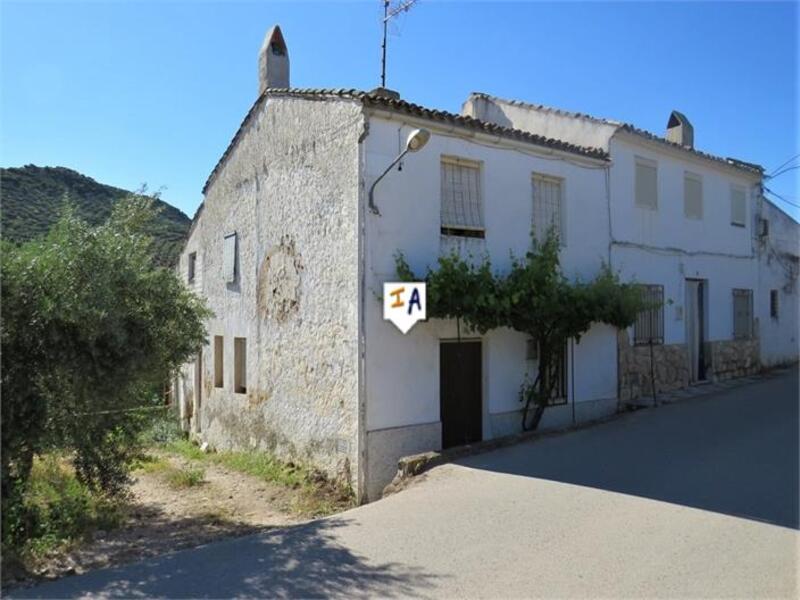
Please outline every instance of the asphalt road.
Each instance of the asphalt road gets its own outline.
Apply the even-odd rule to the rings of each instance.
[[[798,402],[797,370],[722,393],[629,414],[604,424],[563,435],[548,437],[436,468],[416,484],[399,494],[338,516],[287,529],[222,542],[123,567],[72,577],[25,591],[27,597],[117,596],[130,597],[398,597],[687,597],[797,598],[798,594]]]

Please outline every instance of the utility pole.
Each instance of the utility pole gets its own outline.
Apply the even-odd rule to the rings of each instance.
[[[402,12],[406,12],[419,0],[401,0],[394,8],[390,8],[391,4],[391,0],[382,0],[384,6],[383,29],[382,52],[381,83],[382,88],[386,88],[386,56],[387,44],[388,24],[391,19]]]

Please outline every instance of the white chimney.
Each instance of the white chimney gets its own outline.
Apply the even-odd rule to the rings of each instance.
[[[693,127],[687,117],[678,111],[673,110],[668,121],[666,135],[667,140],[688,148],[693,148],[694,144]]]
[[[259,53],[259,96],[268,88],[289,88],[289,62],[288,51],[280,27],[276,24],[267,33]]]

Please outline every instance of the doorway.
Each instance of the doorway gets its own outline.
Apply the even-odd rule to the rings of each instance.
[[[447,448],[476,442],[482,440],[482,341],[441,341],[440,346],[440,411],[442,427],[442,447]]]
[[[705,333],[707,317],[706,281],[701,279],[686,279],[686,336],[689,360],[689,368],[691,382],[697,382],[706,380],[705,342]]]

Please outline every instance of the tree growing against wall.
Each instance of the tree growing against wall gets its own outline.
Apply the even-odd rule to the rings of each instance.
[[[131,461],[137,456],[139,434],[148,421],[146,408],[158,404],[158,391],[165,379],[201,347],[205,339],[204,319],[210,314],[201,301],[183,286],[175,272],[155,265],[151,237],[147,234],[157,213],[150,198],[136,196],[117,204],[108,222],[93,228],[67,209],[47,236],[18,246],[2,242],[2,266],[2,458],[3,542],[23,533],[17,503],[31,471],[34,456],[53,447],[71,452],[79,479],[89,488],[113,495],[124,490]]]
[[[639,311],[644,308],[640,293],[634,284],[622,283],[606,264],[602,266],[600,272],[591,282],[569,281],[560,268],[558,237],[551,231],[543,242],[534,241],[530,250],[521,258],[512,256],[511,269],[506,273],[494,273],[487,257],[477,264],[463,260],[455,253],[438,259],[438,269],[428,268],[424,280],[427,284],[428,318],[456,319],[459,329],[462,321],[472,329],[483,334],[496,327],[508,327],[527,335],[538,349],[538,365],[536,377],[532,383],[522,383],[520,399],[523,404],[523,429],[531,430],[537,427],[558,383],[559,356],[569,339],[579,340],[595,322],[606,323],[623,329],[633,324]],[[397,275],[404,281],[420,281],[410,268],[401,252],[396,255]]]

